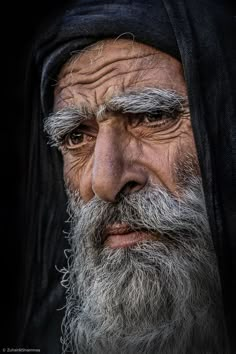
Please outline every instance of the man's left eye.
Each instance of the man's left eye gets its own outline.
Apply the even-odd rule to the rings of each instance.
[[[154,114],[146,113],[143,118],[143,122],[146,123],[154,122],[167,118],[167,116],[160,112],[156,113],[152,113]]]
[[[148,113],[144,115],[141,122],[139,123],[143,124],[142,123],[146,124],[150,126],[150,125],[161,126],[166,124],[170,122],[174,118],[169,114],[163,113],[161,112],[160,112],[152,114]]]
[[[158,111],[160,112],[152,113],[146,113],[130,115],[129,118],[129,124],[134,128],[139,126],[156,127],[163,127],[174,121],[177,116],[163,112]]]

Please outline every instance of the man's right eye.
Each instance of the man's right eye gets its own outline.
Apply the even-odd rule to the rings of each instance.
[[[67,134],[63,140],[63,141],[62,145],[67,149],[75,149],[79,148],[96,139],[96,134],[87,127],[83,126],[81,126],[78,130],[78,128],[75,130]]]
[[[77,148],[80,144],[84,142],[85,134],[86,133],[75,131],[70,133],[65,137],[64,146],[69,149],[73,149]]]

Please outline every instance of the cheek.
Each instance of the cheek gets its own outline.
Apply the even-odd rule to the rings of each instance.
[[[160,184],[173,193],[177,191],[179,182],[177,172],[180,166],[184,166],[183,161],[187,161],[194,160],[194,168],[193,174],[196,173],[197,159],[195,146],[190,120],[184,121],[179,130],[175,132],[175,136],[170,136],[167,138],[160,141],[156,140],[148,144],[143,144],[142,162],[150,172],[150,182],[156,184]]]
[[[64,179],[66,187],[71,193],[78,192],[84,201],[89,201],[93,197],[93,193],[91,188],[92,178],[92,174],[93,156],[90,150],[91,154],[82,156],[81,154],[69,153],[63,155],[64,165]]]
[[[66,187],[72,192],[78,190],[80,177],[80,167],[79,169],[77,162],[73,163],[67,160],[70,160],[65,158],[64,159],[64,179]]]
[[[66,187],[70,189],[70,191],[79,191],[80,182],[82,173],[86,167],[88,163],[88,158],[87,154],[82,154],[75,151],[68,151],[70,152],[65,152],[63,153],[64,173],[64,182],[65,180]]]
[[[189,129],[179,136],[179,141],[177,142],[174,159],[173,166],[173,172],[176,188],[180,193],[185,188],[189,186],[189,183],[192,177],[196,177],[201,175],[198,161],[196,148],[193,134],[192,129]],[[190,126],[190,121],[189,124]]]
[[[143,160],[142,162],[145,166],[149,173],[150,183],[160,185],[164,187],[168,190],[173,192],[175,189],[174,170],[174,166],[176,154],[176,148],[177,150],[176,142],[167,142],[160,144],[153,144],[152,146],[144,147],[143,150]]]
[[[198,160],[196,148],[194,138],[192,133],[191,135],[179,144],[176,154],[175,170],[175,174],[176,182],[179,187],[187,187],[191,178],[194,177],[201,177],[201,174]]]

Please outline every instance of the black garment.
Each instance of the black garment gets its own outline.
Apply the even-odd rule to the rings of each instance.
[[[64,295],[55,266],[62,267],[64,260],[63,251],[66,246],[62,231],[65,227],[66,211],[66,198],[63,190],[62,163],[58,152],[47,146],[42,127],[43,117],[52,110],[53,87],[59,69],[75,50],[81,49],[99,40],[106,38],[114,38],[122,34],[124,38],[131,38],[131,32],[136,41],[146,43],[172,55],[182,62],[188,92],[192,123],[201,170],[209,220],[218,261],[222,285],[225,314],[232,351],[236,350],[234,330],[236,319],[236,263],[235,259],[236,247],[236,77],[235,19],[228,9],[224,0],[132,0],[78,0],[65,2],[65,6],[52,16],[41,32],[32,52],[28,75],[26,129],[30,124],[28,149],[30,153],[29,160],[29,177],[27,181],[27,210],[28,234],[24,246],[26,268],[24,273],[25,285],[24,292],[22,337],[28,345],[41,348],[41,352],[53,354],[59,353],[60,322],[63,312],[55,310],[64,303]]]

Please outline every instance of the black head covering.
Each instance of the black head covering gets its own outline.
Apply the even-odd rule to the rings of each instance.
[[[188,91],[192,123],[201,170],[208,214],[220,272],[225,313],[232,350],[236,348],[234,335],[236,288],[236,261],[236,109],[235,99],[236,95],[236,51],[233,41],[236,37],[235,23],[223,0],[145,0],[79,0],[66,2],[65,7],[53,15],[41,33],[33,49],[28,75],[27,88],[27,107],[25,126],[29,134],[27,149],[30,153],[27,186],[27,236],[24,243],[24,254],[26,267],[24,275],[25,282],[22,308],[23,322],[21,318],[22,337],[26,339],[22,343],[40,348],[43,353],[60,353],[60,324],[63,312],[55,310],[64,305],[64,294],[59,282],[60,276],[55,267],[62,268],[64,261],[63,251],[66,246],[62,230],[66,230],[66,199],[63,189],[62,162],[59,153],[47,145],[42,126],[43,117],[52,110],[53,88],[59,69],[75,50],[79,50],[101,39],[133,36],[135,40],[155,47],[179,59],[182,63]]]

